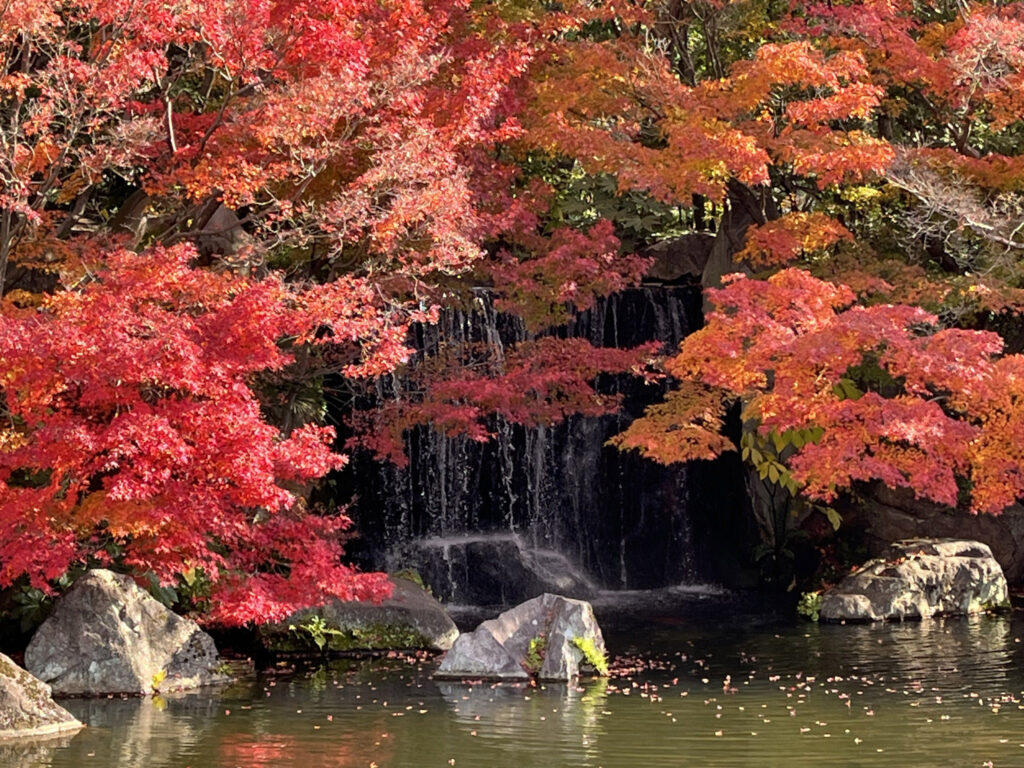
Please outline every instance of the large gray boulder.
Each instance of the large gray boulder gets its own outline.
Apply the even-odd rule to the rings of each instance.
[[[435,676],[441,678],[481,678],[507,680],[529,680],[532,676],[544,680],[570,680],[579,676],[580,666],[585,660],[583,646],[604,659],[605,651],[604,640],[589,603],[552,594],[544,594],[505,612],[494,619],[483,622],[473,633],[460,636],[451,650],[445,655]]]
[[[52,700],[50,687],[17,665],[6,655],[0,654],[0,740],[18,737],[31,737],[46,736],[79,729],[83,725],[73,715]]]
[[[977,541],[949,539],[909,539],[892,544],[884,556],[869,561],[823,595],[819,616],[826,621],[869,621],[926,618],[939,615],[965,615],[1009,606],[1007,583],[988,546]]]
[[[131,577],[104,570],[94,570],[83,575],[57,603],[53,613],[39,628],[26,649],[25,665],[30,672],[51,686],[57,695],[102,695],[110,693],[150,694],[157,688],[162,691],[183,690],[228,680],[218,671],[219,659],[213,640],[194,622],[174,614],[138,586]]]
[[[332,599],[320,607],[302,609],[282,622],[261,627],[260,635],[265,648],[275,652],[310,652],[318,649],[318,640],[323,643],[323,650],[340,651],[421,649],[443,651],[450,649],[459,633],[457,627],[439,603],[419,585],[406,578],[391,578],[393,589],[392,596],[378,604],[365,601],[344,601]]]

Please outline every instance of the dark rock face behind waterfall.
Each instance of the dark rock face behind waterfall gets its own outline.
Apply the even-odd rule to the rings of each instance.
[[[615,376],[600,386],[623,394],[626,414],[596,418],[573,417],[554,427],[526,428],[495,419],[493,440],[483,444],[420,427],[407,436],[409,467],[400,468],[357,456],[340,482],[342,499],[351,494],[360,539],[349,546],[369,568],[420,567],[437,597],[450,602],[512,604],[561,583],[563,592],[584,595],[593,588],[642,589],[718,579],[734,565],[722,561],[722,551],[736,548],[737,522],[747,520],[742,482],[736,462],[702,462],[688,466],[665,467],[604,445],[606,441],[663,394],[660,388]],[[585,338],[596,346],[629,347],[651,340],[661,340],[669,352],[701,324],[699,288],[687,286],[634,288],[612,296],[555,332],[560,336]],[[448,311],[437,326],[420,329],[418,343],[426,350],[443,343],[485,343],[497,354],[527,335],[518,319],[496,312],[487,293],[480,291],[471,312]],[[490,570],[466,566],[496,560]],[[530,569],[541,562],[540,574]],[[503,573],[509,583],[499,586]]]

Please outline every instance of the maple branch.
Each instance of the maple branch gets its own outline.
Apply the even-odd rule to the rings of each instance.
[[[57,231],[57,237],[62,239],[67,237],[71,232],[75,224],[78,220],[92,196],[94,190],[94,186],[90,185],[76,196],[75,202]]]
[[[230,102],[235,99],[246,96],[255,91],[255,83],[250,83],[236,91],[232,89],[228,93],[224,98],[213,121],[204,133],[199,145],[199,150],[196,154],[196,158],[201,157],[209,140],[218,127],[222,125],[225,112]]]
[[[6,276],[6,272],[9,259],[11,240],[11,226],[12,212],[6,207],[0,215],[0,297],[2,297]]]
[[[689,48],[689,38],[690,24],[680,19],[680,0],[674,0],[660,12],[655,31],[661,33],[676,54],[676,61],[674,67],[682,80],[692,87],[697,85],[696,71]]]
[[[938,234],[933,218],[938,218],[955,229],[967,228],[984,239],[1012,250],[1024,250],[1024,241],[1017,238],[1024,229],[1024,219],[1010,220],[1000,212],[990,210],[980,199],[978,190],[965,180],[954,176],[947,179],[934,170],[920,163],[915,163],[903,152],[886,173],[886,180],[910,194],[925,208],[924,215],[917,224],[918,235]]]
[[[170,149],[172,155],[177,154],[177,146],[175,134],[175,130],[173,120],[173,108],[169,96],[165,94],[164,100],[165,108],[165,117],[168,134],[168,141]]]

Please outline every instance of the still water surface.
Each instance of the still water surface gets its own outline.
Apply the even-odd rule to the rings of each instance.
[[[0,744],[0,765],[11,768],[136,766],[150,768],[432,768],[519,768],[804,767],[1024,767],[1024,620],[1008,617],[865,626],[823,626],[783,622],[761,615],[733,611],[717,599],[696,610],[656,607],[629,615],[606,608],[606,637],[617,671],[611,680],[539,687],[432,681],[432,659],[341,660],[322,667],[260,675],[222,690],[160,699],[72,700],[66,706],[89,726],[72,737],[29,744]]]

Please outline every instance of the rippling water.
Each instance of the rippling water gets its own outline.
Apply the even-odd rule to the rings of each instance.
[[[388,659],[365,662],[337,661],[323,668],[261,675],[219,691],[160,699],[76,700],[66,704],[89,727],[72,737],[45,742],[0,744],[0,765],[16,768],[110,766],[252,768],[418,768],[460,766],[491,768],[621,768],[682,766],[791,768],[830,766],[1024,766],[1024,622],[1007,617],[866,626],[783,625],[755,615],[740,617],[708,608],[688,615],[657,608],[647,610],[642,620],[611,615],[607,634],[617,673],[611,680],[538,687],[432,681],[433,660]]]

